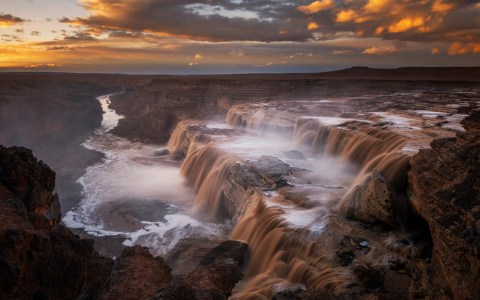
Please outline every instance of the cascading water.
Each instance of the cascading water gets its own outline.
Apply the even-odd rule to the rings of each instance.
[[[330,263],[332,254],[329,249],[315,246],[321,239],[324,230],[328,223],[331,212],[353,181],[355,168],[347,161],[343,161],[327,154],[320,160],[313,155],[306,157],[294,157],[299,148],[307,154],[309,150],[302,145],[293,145],[290,138],[285,138],[285,132],[280,129],[280,135],[273,130],[265,131],[266,126],[257,128],[263,134],[259,136],[254,133],[254,126],[248,129],[249,133],[231,136],[217,135],[204,138],[205,129],[197,126],[197,130],[189,130],[185,123],[180,123],[171,138],[172,149],[181,149],[173,145],[184,145],[184,141],[179,142],[178,136],[187,137],[190,144],[182,168],[182,173],[190,184],[197,192],[194,208],[200,213],[208,213],[210,217],[218,216],[226,204],[230,206],[241,203],[230,216],[239,218],[230,238],[247,242],[250,248],[246,278],[237,288],[233,298],[270,297],[277,291],[292,284],[307,285],[312,288],[329,288],[336,291],[341,291],[351,275]],[[273,162],[272,168],[275,168],[275,160],[269,159],[272,155],[291,165],[296,171],[288,179],[293,187],[286,187],[277,191],[268,192],[252,186],[256,184],[272,185],[271,180],[258,173],[246,174],[238,173],[241,166],[248,172],[250,166],[257,168],[265,161]],[[255,177],[254,182],[241,182],[250,176]]]
[[[107,132],[117,125],[122,117],[109,108],[111,94],[97,97],[104,111],[101,127],[83,144],[86,148],[103,153],[105,157],[101,162],[87,168],[85,175],[78,180],[83,185],[83,199],[79,205],[66,214],[62,221],[69,227],[82,229],[92,236],[118,236],[124,239],[124,245],[140,244],[149,247],[154,254],[164,254],[169,250],[182,238],[190,236],[223,237],[227,229],[224,225],[203,222],[190,214],[195,193],[185,185],[177,164],[166,157],[154,156],[158,146],[131,142]]]
[[[216,132],[210,135],[207,131],[208,125],[192,130],[192,124],[182,123],[176,129],[169,144],[172,151],[187,152],[181,172],[197,193],[195,204],[196,211],[214,217],[226,208],[235,225],[229,237],[249,243],[248,263],[244,280],[238,284],[234,291],[233,299],[246,299],[269,298],[279,291],[297,286],[315,289],[327,288],[339,293],[345,290],[347,284],[354,281],[354,274],[341,266],[334,259],[336,246],[332,244],[336,232],[345,234],[353,229],[343,223],[338,209],[345,196],[357,185],[361,184],[373,172],[385,180],[386,184],[399,192],[404,189],[406,172],[409,156],[403,152],[407,139],[403,136],[387,129],[371,128],[369,121],[333,117],[297,117],[285,112],[275,112],[261,105],[232,106],[225,117],[229,126],[246,129],[243,134],[226,135]],[[286,186],[279,188],[257,170],[269,156],[274,156],[292,167],[293,173],[285,174]],[[376,247],[383,247],[381,241]]]
[[[353,207],[362,207],[361,203],[354,203],[343,210],[346,201],[359,198],[346,197],[354,192],[357,185],[373,185],[367,179],[372,177],[386,186],[386,192],[404,191],[406,170],[409,157],[404,151],[408,141],[405,137],[390,130],[370,127],[372,121],[330,116],[321,117],[297,114],[310,112],[305,101],[288,110],[277,110],[275,104],[238,105],[231,108],[226,117],[226,123],[189,120],[180,121],[167,146],[171,156],[154,156],[157,146],[131,142],[108,133],[121,117],[108,108],[109,96],[98,98],[105,112],[102,127],[85,143],[85,147],[104,153],[106,158],[98,164],[88,168],[86,173],[80,180],[84,187],[84,200],[64,217],[64,222],[71,227],[82,228],[92,235],[122,235],[127,245],[136,243],[148,246],[156,254],[165,254],[180,239],[188,236],[225,237],[230,225],[221,224],[228,216],[234,224],[229,238],[244,241],[250,245],[244,277],[234,290],[233,299],[269,298],[279,291],[296,287],[313,289],[326,288],[338,293],[344,292],[348,284],[355,281],[355,276],[350,269],[343,268],[335,258],[335,252],[342,237],[358,229],[352,228],[341,214]],[[378,241],[372,249],[384,247]],[[367,261],[377,259],[373,253]],[[317,104],[331,103],[321,100]]]

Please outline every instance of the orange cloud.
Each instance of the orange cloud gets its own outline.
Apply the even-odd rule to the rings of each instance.
[[[381,26],[377,27],[375,31],[375,35],[377,35],[377,36],[382,34],[385,30],[385,27],[384,26]]]
[[[377,13],[381,11],[382,11],[390,6],[392,1],[390,0],[369,0],[367,4],[364,7],[364,11],[367,13]]]
[[[446,13],[448,12],[454,8],[454,5],[451,3],[443,3],[443,1],[441,0],[437,0],[433,3],[432,8],[432,12],[442,13]]]
[[[449,48],[447,52],[450,55],[457,55],[473,53],[480,53],[480,43],[466,43],[454,42]]]
[[[303,5],[298,7],[298,10],[301,11],[306,14],[313,14],[318,12],[324,10],[334,7],[334,1],[332,0],[323,0],[319,1],[315,1],[308,5]]]
[[[362,52],[363,54],[374,55],[382,55],[389,54],[401,51],[394,47],[372,47],[367,49]]]
[[[1,14],[0,12],[0,28],[7,28],[11,26],[25,22],[25,20],[21,18],[15,17],[10,14]]]
[[[354,20],[358,18],[358,15],[356,11],[352,9],[348,9],[350,10],[343,10],[338,13],[336,17],[336,22],[342,23],[343,22],[349,22]]]
[[[440,49],[435,47],[436,48],[432,48],[431,50],[431,54],[433,55],[436,55],[440,53]]]
[[[404,18],[394,24],[389,26],[388,29],[389,32],[394,33],[402,32],[415,28],[422,26],[424,23],[424,19],[421,17],[416,17],[414,18]]]
[[[307,29],[310,30],[314,30],[319,28],[320,26],[315,22],[311,22],[307,25]]]

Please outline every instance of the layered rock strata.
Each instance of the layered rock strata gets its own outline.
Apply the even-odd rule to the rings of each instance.
[[[476,111],[462,121],[464,127],[466,131],[452,138],[444,139],[438,139],[432,142],[431,149],[421,151],[413,157],[409,174],[410,194],[411,206],[428,222],[433,241],[433,251],[432,260],[425,270],[417,274],[414,285],[411,290],[411,298],[418,298],[428,296],[435,298],[476,299],[480,293],[480,145],[480,111]]]

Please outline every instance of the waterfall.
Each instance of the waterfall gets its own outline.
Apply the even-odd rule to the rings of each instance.
[[[372,127],[364,122],[348,119],[328,117],[322,118],[295,117],[285,112],[275,112],[262,106],[237,105],[230,108],[226,116],[226,123],[235,128],[243,129],[244,133],[229,135],[210,129],[202,122],[193,120],[180,122],[174,131],[168,145],[171,155],[176,156],[180,153],[185,156],[180,172],[196,193],[192,212],[212,220],[230,217],[235,224],[229,238],[243,241],[249,244],[248,264],[244,279],[237,287],[233,299],[255,298],[259,296],[269,298],[279,291],[292,285],[315,289],[326,288],[338,293],[346,290],[346,284],[355,281],[354,275],[347,269],[340,266],[333,257],[335,246],[324,242],[330,238],[327,228],[335,226],[339,232],[348,231],[338,215],[345,202],[350,200],[345,198],[371,174],[377,174],[392,193],[399,193],[404,190],[409,156],[401,151],[407,142],[405,137],[390,130]],[[253,137],[250,151],[244,141],[249,140],[252,135],[265,140],[265,144],[274,144],[283,139],[290,148],[280,149],[276,156],[298,166],[291,178],[295,183],[291,187],[287,186],[280,188],[260,170],[262,155],[271,155],[271,150],[260,151]],[[329,177],[336,178],[338,186],[328,181]],[[297,153],[301,153],[293,158],[284,153]],[[356,167],[343,168],[343,164]],[[332,158],[336,163],[327,164]],[[394,202],[395,208],[402,206]],[[395,195],[396,199],[406,200]]]

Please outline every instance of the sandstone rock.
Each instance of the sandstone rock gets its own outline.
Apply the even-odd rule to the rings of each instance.
[[[225,299],[231,295],[232,290],[235,285],[243,276],[241,268],[247,248],[246,244],[238,241],[210,242],[203,240],[182,241],[168,256],[170,262],[178,268],[179,264],[196,265],[194,268],[182,268],[181,275],[175,276],[170,285],[159,292],[156,299]],[[215,244],[218,244],[204,255],[200,254]]]
[[[157,290],[165,287],[171,281],[170,269],[161,257],[153,257],[148,251],[148,249],[140,246],[125,248],[125,249],[120,257],[116,261],[108,282],[99,299],[151,299],[155,294]]]
[[[418,298],[428,296],[434,298],[477,299],[480,294],[480,198],[480,111],[475,111],[461,123],[467,131],[454,138],[450,138],[434,140],[431,144],[431,149],[421,151],[413,157],[409,174],[410,194],[410,202],[414,210],[428,222],[433,240],[433,253],[431,262],[425,271],[416,274],[415,283],[411,289],[411,298]]]
[[[340,211],[348,218],[354,218],[366,222],[372,222],[379,221],[388,225],[393,226],[395,225],[394,204],[394,199],[395,195],[393,190],[389,184],[378,171],[374,171],[364,179],[362,183],[354,188],[341,200]]]

